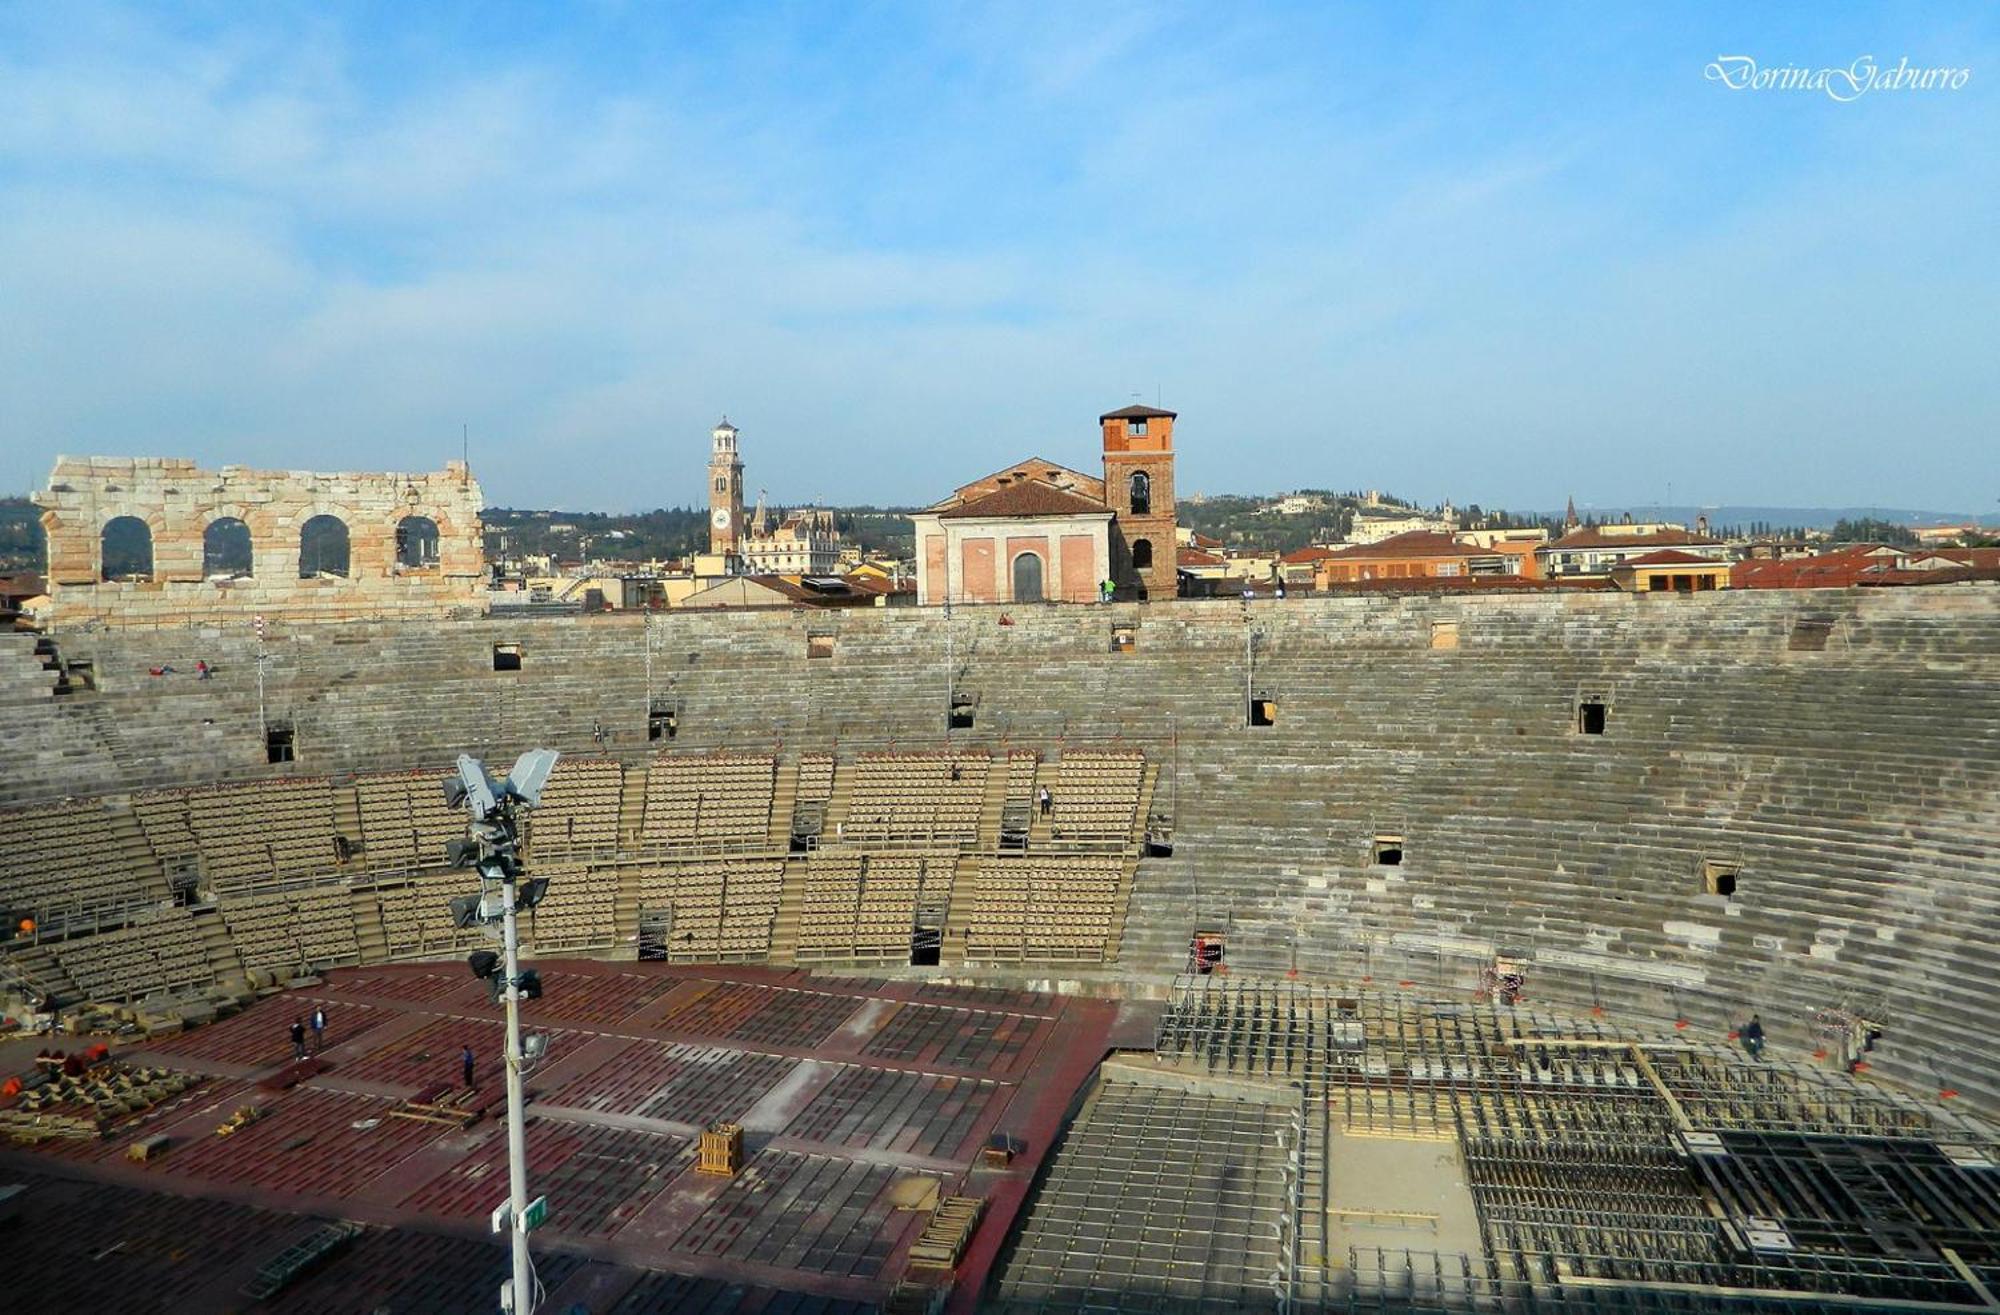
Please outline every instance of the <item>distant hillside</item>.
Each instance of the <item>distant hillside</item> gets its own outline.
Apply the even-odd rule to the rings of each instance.
[[[44,569],[45,557],[44,535],[39,521],[39,510],[23,497],[0,498],[0,575],[9,575],[26,571],[40,572]]]
[[[1599,522],[1616,521],[1629,512],[1634,521],[1666,521],[1691,525],[1705,515],[1713,528],[1746,527],[1755,524],[1829,531],[1839,521],[1878,520],[1908,526],[1973,523],[2000,527],[2000,514],[1922,510],[1874,506],[1832,507],[1786,507],[1747,505],[1698,506],[1678,505],[1588,506],[1578,503],[1579,515]],[[1546,514],[1561,519],[1561,508]]]
[[[708,549],[708,512],[701,508],[664,508],[642,513],[624,514],[488,507],[482,514],[488,556],[510,555],[546,555],[584,560],[665,560],[682,558]],[[883,551],[906,557],[913,551],[908,511],[870,507],[830,508],[843,537],[867,551]],[[772,509],[780,517],[786,509]]]

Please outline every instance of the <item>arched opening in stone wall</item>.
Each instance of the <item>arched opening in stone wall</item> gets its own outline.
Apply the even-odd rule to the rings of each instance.
[[[1142,471],[1133,473],[1129,481],[1129,500],[1130,510],[1133,515],[1150,515],[1151,492],[1149,475]]]
[[[1139,539],[1133,543],[1131,551],[1132,566],[1137,570],[1144,570],[1153,567],[1154,554],[1152,542],[1146,539]]]
[[[338,517],[322,514],[310,518],[301,529],[300,542],[299,575],[302,580],[329,576],[345,578],[350,574],[350,549],[348,527]]]
[[[252,540],[247,524],[239,518],[222,516],[205,527],[203,538],[203,576],[208,579],[249,577],[254,574],[254,557]]]
[[[105,581],[130,580],[152,580],[154,571],[152,532],[146,522],[134,516],[117,516],[106,522],[101,533],[100,578]]]
[[[420,515],[409,515],[400,520],[396,529],[396,561],[399,566],[407,568],[419,568],[437,566],[439,561],[439,529],[434,519]]]
[[[1043,602],[1043,566],[1041,557],[1035,553],[1025,552],[1015,558],[1013,565],[1013,601],[1022,603]]]

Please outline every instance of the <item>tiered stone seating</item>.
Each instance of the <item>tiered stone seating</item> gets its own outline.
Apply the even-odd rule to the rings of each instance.
[[[362,776],[355,781],[362,827],[363,861],[370,870],[390,871],[442,866],[444,844],[465,833],[467,817],[463,809],[454,809],[446,802],[442,787],[445,776],[437,771]]]
[[[343,884],[224,898],[217,904],[244,968],[284,971],[350,965],[360,961],[349,888]]]
[[[1115,957],[1114,929],[1125,856],[1089,854],[983,858],[966,937],[966,957],[971,960],[1100,962]]]
[[[672,913],[668,952],[673,961],[753,960],[767,957],[784,882],[785,861],[774,857],[727,857],[641,869],[637,873],[639,903],[644,909],[670,909]]]
[[[522,934],[536,952],[608,947],[614,938],[616,902],[620,886],[620,870],[614,867],[595,868],[580,864],[544,864],[533,867],[531,876],[550,879],[549,888],[541,903],[531,912]]]
[[[527,814],[527,848],[538,857],[615,852],[623,789],[623,765],[611,759],[565,757],[560,760],[543,790],[540,803]]]
[[[957,867],[956,852],[917,854],[904,852],[868,854],[852,850],[826,850],[813,853],[806,866],[796,956],[799,961],[908,960],[917,909],[921,901],[941,908],[949,900]]]
[[[166,909],[149,914],[124,928],[57,944],[51,948],[61,967],[93,1001],[130,1000],[212,983],[215,974],[192,916],[186,909]]]
[[[0,912],[22,914],[37,912],[46,920],[55,911],[79,911],[132,900],[140,893],[135,887],[141,872],[151,866],[151,853],[131,851],[102,804],[91,802],[32,807],[0,813]]]
[[[768,841],[777,760],[769,755],[739,755],[724,753],[701,755],[656,755],[648,766],[641,840],[645,848],[748,845],[763,847]]]
[[[1057,784],[1052,793],[1054,834],[1060,838],[1129,840],[1132,835],[1144,778],[1145,758],[1141,752],[1066,751],[1061,760]]]
[[[884,752],[863,754],[851,766],[853,785],[842,835],[848,841],[904,840],[976,842],[991,759],[986,753]]]

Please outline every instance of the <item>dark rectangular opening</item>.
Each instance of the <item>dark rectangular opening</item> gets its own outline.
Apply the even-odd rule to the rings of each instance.
[[[971,699],[962,696],[954,699],[951,705],[948,718],[949,729],[971,729],[974,724],[974,705]]]
[[[1134,627],[1127,625],[1117,625],[1112,628],[1110,650],[1115,653],[1130,653],[1136,650],[1136,636]]]
[[[1607,705],[1600,700],[1584,700],[1579,706],[1578,725],[1580,733],[1590,735],[1601,735],[1605,733],[1607,717]]]
[[[290,722],[271,722],[266,724],[265,733],[267,762],[272,764],[289,763],[295,760],[294,730]]]
[[[913,930],[909,962],[911,966],[937,966],[940,962],[942,939],[942,929],[934,927],[918,926]]]
[[[492,651],[492,669],[497,672],[519,672],[522,668],[523,656],[521,646],[513,644],[495,644]]]
[[[655,741],[675,738],[677,731],[677,709],[655,703],[649,708],[647,728],[648,741]]]
[[[1835,622],[1828,619],[1800,619],[1794,626],[1789,635],[1788,649],[1792,651],[1825,651]]]
[[[1704,888],[1706,893],[1733,899],[1737,892],[1740,869],[1738,864],[1713,860],[1704,860],[1703,867]]]
[[[1257,695],[1250,700],[1249,711],[1249,724],[1254,727],[1267,727],[1275,725],[1277,710],[1275,701],[1264,695]]]
[[[834,637],[830,635],[809,635],[807,639],[807,659],[830,659],[834,654]]]
[[[1378,833],[1374,839],[1371,852],[1372,860],[1377,866],[1401,866],[1404,853],[1404,837],[1398,834]]]
[[[1223,933],[1213,932],[1197,932],[1191,937],[1189,959],[1190,968],[1195,974],[1206,975],[1212,973],[1224,962],[1225,940]]]

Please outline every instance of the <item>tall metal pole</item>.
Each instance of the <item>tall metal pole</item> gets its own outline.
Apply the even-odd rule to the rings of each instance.
[[[512,1238],[512,1313],[526,1315],[534,1306],[526,1224],[528,1198],[525,1147],[524,1100],[519,1002],[518,930],[516,908],[516,884],[512,875],[503,875],[501,882],[504,914],[503,933],[505,985],[505,1071],[508,1127],[508,1149]]]
[[[528,1275],[528,1132],[520,1074],[520,925],[514,916],[514,877],[504,874],[500,880],[500,907],[507,910],[501,940],[506,948],[506,1173],[514,1234],[514,1315],[525,1315],[534,1308],[533,1278]]]

